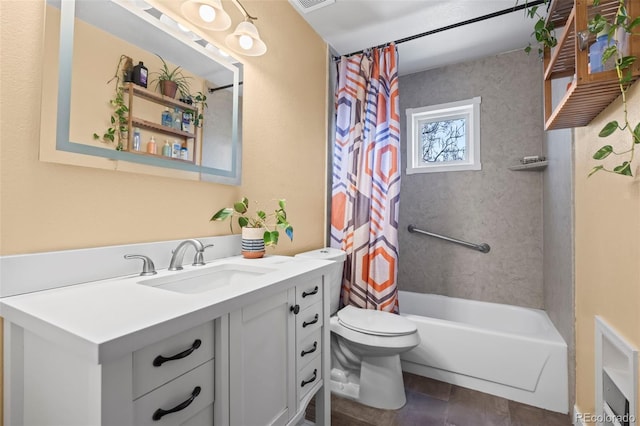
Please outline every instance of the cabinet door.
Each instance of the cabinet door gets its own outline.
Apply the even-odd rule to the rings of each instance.
[[[296,412],[295,389],[295,318],[290,309],[295,300],[295,289],[290,289],[255,304],[250,305],[230,314],[230,388],[230,424],[258,426],[269,425],[285,425],[292,414]]]

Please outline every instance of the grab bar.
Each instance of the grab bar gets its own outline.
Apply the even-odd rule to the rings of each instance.
[[[422,230],[417,228],[413,225],[409,225],[407,230],[411,233],[418,233],[441,239],[467,247],[487,254],[490,250],[490,246],[486,243],[476,244],[437,234]]]

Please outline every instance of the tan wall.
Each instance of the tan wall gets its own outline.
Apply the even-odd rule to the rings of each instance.
[[[598,133],[606,123],[612,120],[622,121],[623,116],[620,98],[619,99],[587,127],[575,129],[575,159],[576,163],[575,190],[575,231],[576,351],[577,375],[576,392],[578,410],[583,413],[595,413],[594,341],[595,315],[600,315],[632,344],[640,348],[640,310],[638,306],[640,299],[640,176],[640,169],[638,159],[640,146],[636,145],[636,159],[634,163],[634,179],[601,172],[587,179],[587,173],[598,163],[590,157],[603,145],[611,144],[619,150],[628,149],[630,139],[628,134],[621,140],[612,136],[605,139],[598,137]],[[636,83],[630,92],[628,103],[630,107],[629,117],[634,127],[640,120],[640,84]]]
[[[274,253],[289,254],[320,246],[324,241],[327,63],[327,46],[286,1],[243,1],[244,6],[259,19],[256,23],[269,49],[265,56],[244,60],[243,185],[237,187],[47,163],[38,161],[45,1],[27,0],[18,1],[2,0],[0,4],[1,35],[0,98],[1,123],[0,138],[0,254],[6,255],[223,234],[229,233],[228,224],[207,221],[214,211],[245,195],[252,199],[266,202],[278,198],[287,198],[289,217],[295,229],[294,243],[283,240]],[[232,3],[224,1],[235,25],[241,20]]]

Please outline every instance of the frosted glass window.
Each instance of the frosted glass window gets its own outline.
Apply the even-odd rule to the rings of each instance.
[[[406,110],[408,135],[407,139],[408,149],[407,174],[434,172],[470,170],[481,170],[480,154],[479,108],[480,97],[467,100]]]

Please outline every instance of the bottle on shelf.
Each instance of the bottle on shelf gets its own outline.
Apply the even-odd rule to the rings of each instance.
[[[156,154],[156,142],[153,136],[152,136],[150,140],[148,142],[146,148],[147,153],[154,154]]]
[[[134,83],[147,89],[148,69],[144,65],[142,61],[140,61],[139,64],[133,67],[132,79]]]
[[[172,150],[172,157],[175,158],[180,158],[180,156],[181,144],[176,140],[173,141]]]
[[[141,147],[141,137],[140,130],[137,126],[134,130],[132,142],[132,150],[135,151],[140,151]]]
[[[188,160],[188,149],[187,147],[183,145],[181,148],[180,153],[180,158],[184,160]]]
[[[168,157],[172,157],[172,148],[168,140],[165,140],[165,143],[162,150],[162,155]]]
[[[162,113],[161,120],[161,125],[164,126],[169,127],[173,127],[172,125],[173,121],[171,113],[170,114],[169,110],[167,106]]]
[[[182,130],[186,132],[192,133],[194,132],[193,128],[192,119],[192,114],[191,112],[187,112],[185,111],[182,115]]]
[[[181,126],[182,124],[182,115],[177,107],[175,107],[174,110],[172,117],[173,128],[177,130],[182,130]]]

